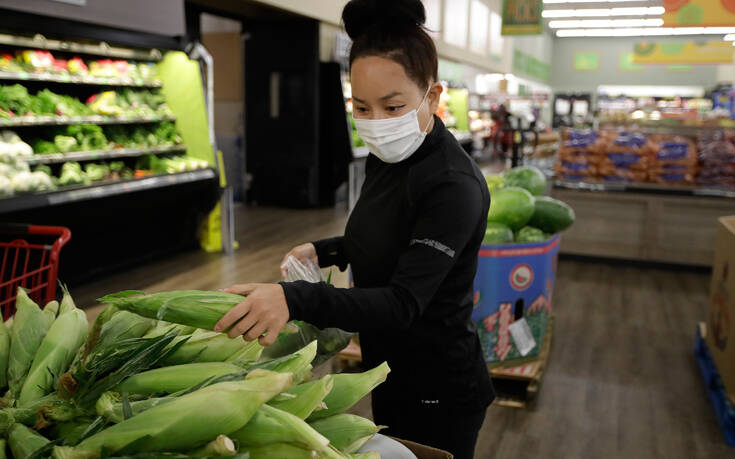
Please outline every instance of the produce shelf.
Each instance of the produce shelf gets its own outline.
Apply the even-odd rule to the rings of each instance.
[[[217,174],[213,169],[209,168],[193,171],[160,175],[109,182],[99,182],[89,186],[75,186],[47,192],[14,196],[0,199],[0,209],[4,212],[13,212],[74,202],[108,197],[112,196],[194,182],[215,179]]]
[[[692,186],[676,185],[667,185],[651,183],[614,183],[588,182],[582,181],[580,182],[557,180],[552,183],[557,188],[577,190],[612,192],[636,192],[692,196],[707,196],[712,197],[735,198],[735,191],[723,189]]]
[[[7,119],[0,119],[0,128],[9,127],[42,126],[59,126],[79,124],[115,125],[122,124],[137,124],[152,123],[164,121],[169,121],[173,122],[177,119],[174,117],[160,117],[156,116],[140,117],[118,117],[96,116],[78,116],[74,117],[52,116],[24,116]]]
[[[8,72],[0,71],[0,81],[4,80],[15,81],[32,81],[49,82],[71,84],[80,84],[106,86],[129,87],[160,88],[163,84],[159,81],[136,81],[128,79],[109,78],[86,76],[76,76],[65,74],[37,73],[17,72]]]
[[[51,51],[59,51],[125,59],[148,61],[159,61],[163,58],[160,51],[156,49],[147,50],[122,48],[111,46],[106,43],[92,44],[78,43],[70,41],[63,41],[51,39],[38,35],[31,37],[18,36],[5,34],[0,34],[0,44],[18,47],[25,47],[33,49],[43,49]]]
[[[178,145],[174,146],[170,146],[143,148],[117,149],[109,150],[101,150],[78,152],[34,155],[27,158],[28,165],[47,164],[57,164],[72,161],[84,161],[133,157],[142,156],[148,154],[165,154],[186,151],[186,145]]]

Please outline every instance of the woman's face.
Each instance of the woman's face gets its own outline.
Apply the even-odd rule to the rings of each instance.
[[[402,65],[392,60],[382,57],[372,56],[355,59],[351,67],[351,76],[353,107],[353,118],[372,119],[381,119],[401,116],[415,109],[419,108],[426,92],[426,88],[421,88],[406,73]],[[441,84],[435,82],[431,87],[424,103],[418,111],[419,126],[424,131],[432,120],[432,116],[437,110],[439,98],[442,90]]]

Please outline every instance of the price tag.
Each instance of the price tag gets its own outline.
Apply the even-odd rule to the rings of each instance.
[[[536,343],[530,328],[524,317],[516,321],[508,327],[514,342],[520,353],[523,356],[527,355],[536,345]]]

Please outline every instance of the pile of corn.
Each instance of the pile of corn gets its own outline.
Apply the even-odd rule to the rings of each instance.
[[[228,457],[240,459],[279,458],[379,458],[377,453],[356,453],[380,428],[367,419],[343,413],[385,380],[390,370],[386,363],[361,374],[338,374],[312,379],[312,364],[338,352],[346,343],[344,334],[325,333],[332,342],[311,342],[292,353],[284,353],[211,331],[218,320],[243,297],[219,292],[182,291],[148,295],[137,292],[123,292],[100,299],[108,305],[90,328],[84,312],[76,308],[67,291],[60,304],[52,301],[42,309],[19,288],[15,316],[0,325],[0,386],[8,389],[0,404],[0,459],[8,456],[16,459],[187,458]],[[315,330],[291,323],[292,331],[279,334],[277,350],[287,349],[295,336],[306,337]]]

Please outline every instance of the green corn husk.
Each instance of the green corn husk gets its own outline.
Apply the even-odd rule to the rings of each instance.
[[[115,343],[116,341],[134,338],[139,338],[145,335],[155,326],[155,321],[137,315],[126,311],[116,311],[107,322],[102,325],[98,340],[96,346],[103,347]]]
[[[286,443],[276,443],[263,446],[254,446],[240,447],[240,452],[249,454],[249,459],[315,459],[319,457],[315,451],[306,449],[298,446]]]
[[[226,362],[205,362],[163,367],[133,375],[121,383],[115,390],[121,393],[147,395],[172,393],[189,388],[205,381],[210,378],[214,378],[225,375],[242,372],[242,368]]]
[[[344,457],[341,453],[329,447],[329,440],[320,434],[300,418],[266,404],[262,406],[247,424],[242,428],[230,434],[231,438],[235,440],[242,446],[263,446],[275,443],[292,443],[310,450],[314,450],[322,456],[327,458]]]
[[[255,340],[248,343],[248,342],[237,352],[228,358],[226,361],[235,363],[235,364],[239,365],[251,362],[257,362],[260,358],[263,352],[264,348],[259,342],[258,340]],[[240,337],[235,339],[241,339]]]
[[[353,453],[357,451],[379,431],[382,427],[376,425],[368,419],[359,416],[343,413],[315,421],[310,424],[315,430],[327,438],[333,446],[345,453]]]
[[[0,319],[0,390],[6,387],[8,383],[7,376],[8,359],[9,359],[11,340],[10,333],[5,324]]]
[[[292,414],[302,419],[307,419],[316,409],[327,408],[323,402],[324,398],[329,394],[333,387],[333,375],[327,375],[318,380],[305,383],[293,387],[286,393],[292,397],[276,398],[270,401],[269,405]]]
[[[8,362],[8,382],[11,393],[14,398],[19,394],[37,351],[49,328],[49,323],[41,309],[29,298],[24,290],[19,287],[17,297],[15,319],[11,336],[10,352]]]
[[[231,456],[237,454],[237,448],[234,442],[230,438],[225,435],[220,435],[215,439],[203,447],[188,453],[190,457],[206,458],[209,457],[218,457]]]
[[[112,390],[129,377],[145,371],[154,366],[169,353],[175,351],[177,346],[170,346],[177,336],[176,332],[149,339],[141,338],[127,339],[103,348],[96,348],[75,367],[62,376],[59,386],[59,395],[63,398],[71,398],[75,404],[85,409],[92,409],[99,398],[106,391]]]
[[[113,423],[119,423],[125,421],[125,408],[120,396],[114,392],[107,392],[98,399],[96,406],[96,413]],[[131,417],[137,415],[158,405],[166,403],[175,400],[175,396],[152,398],[129,402],[130,408],[130,413]]]
[[[27,406],[22,408],[14,407],[7,407],[0,410],[0,436],[6,434],[14,423],[20,423],[28,426],[32,426],[39,422],[39,412],[45,405],[52,405],[59,401],[57,394],[49,394],[31,403]]]
[[[55,457],[84,457],[89,454],[99,454],[103,449],[111,454],[123,451],[128,454],[150,451],[185,451],[204,444],[220,434],[227,435],[245,425],[261,405],[277,394],[287,389],[292,381],[292,375],[268,372],[264,375],[240,381],[215,384],[180,397],[173,401],[160,405],[106,429],[84,440],[76,447],[69,451],[54,453]]]
[[[174,330],[179,332],[179,336],[191,335],[197,329],[194,327],[163,321],[157,321],[154,327],[147,332],[144,336],[146,338],[150,338],[160,336]],[[136,316],[141,317],[136,314]]]
[[[43,311],[49,323],[49,328],[53,323],[58,315],[60,304],[55,300],[48,303],[43,309]]]
[[[157,293],[148,295],[138,291],[126,291],[105,296],[97,301],[115,305],[119,308],[130,311],[145,317],[161,320],[208,330],[213,330],[217,322],[233,307],[243,301],[243,296],[222,292],[190,290]]]
[[[191,336],[186,343],[181,346],[177,351],[166,358],[162,363],[164,365],[177,365],[195,362],[223,362],[228,361],[230,357],[244,349],[249,344],[239,337],[232,339],[225,334],[201,330],[197,330]]]
[[[12,316],[5,321],[5,326],[9,333],[11,333],[13,328],[14,318],[14,316]]]
[[[390,370],[387,362],[383,362],[382,364],[366,372],[354,374],[338,374],[334,375],[333,384],[333,388],[325,398],[326,409],[315,411],[306,420],[310,422],[338,414],[350,408],[380,384],[385,381]]]
[[[7,440],[3,438],[1,439],[0,440],[0,459],[6,459],[7,455],[6,451],[7,447]]]
[[[312,368],[311,363],[315,359],[317,348],[317,341],[313,341],[301,349],[291,354],[290,358],[276,365],[272,369],[272,371],[281,372],[289,372],[294,374],[295,381],[298,383],[306,379],[306,376],[309,375]]]
[[[372,452],[357,453],[347,454],[348,457],[352,459],[381,459],[381,457],[380,453],[370,451]]]
[[[47,439],[22,424],[15,424],[10,430],[8,437],[8,443],[14,459],[27,459],[35,452],[49,443]]]
[[[60,316],[66,313],[77,309],[75,304],[70,294],[70,293],[66,287],[62,285],[63,294],[61,303],[59,307],[58,314]]]
[[[43,340],[37,351],[27,377],[22,387],[18,400],[18,406],[23,407],[51,392],[61,376],[66,371],[80,348],[86,340],[89,327],[86,315],[83,311],[76,309],[67,311],[56,319]]]
[[[353,334],[336,328],[329,328],[321,330],[311,324],[301,321],[290,321],[277,338],[275,342],[264,350],[263,356],[267,358],[277,358],[294,352],[308,343],[315,340],[318,342],[316,357],[312,363],[317,366],[325,362],[344,349],[348,345]]]
[[[45,431],[50,439],[55,439],[61,442],[62,445],[67,446],[73,446],[77,444],[85,433],[95,421],[95,419],[90,417],[80,417],[70,421],[60,422],[56,423],[49,429]]]

